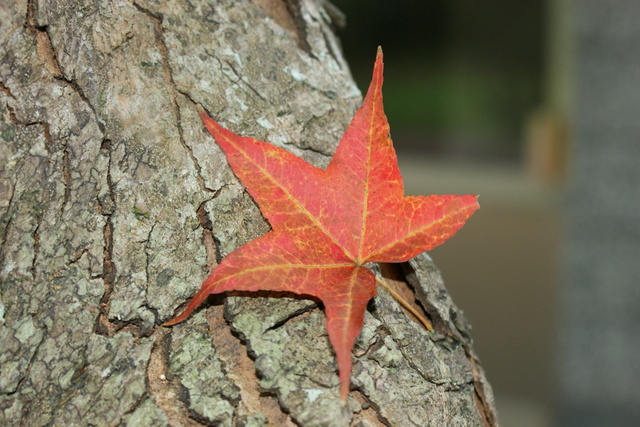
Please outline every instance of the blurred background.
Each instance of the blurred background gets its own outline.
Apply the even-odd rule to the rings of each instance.
[[[500,0],[481,2],[472,0],[372,1],[333,0],[333,4],[346,15],[346,26],[338,31],[346,57],[361,89],[366,92],[378,44],[383,47],[385,58],[385,107],[408,194],[480,194],[481,209],[454,238],[431,252],[455,301],[471,321],[476,348],[495,393],[502,426],[640,426],[640,158],[640,1]]]

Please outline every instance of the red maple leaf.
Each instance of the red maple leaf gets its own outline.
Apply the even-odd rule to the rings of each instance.
[[[341,384],[340,395],[343,402],[348,394],[352,364],[351,351],[362,326],[367,303],[376,293],[376,277],[365,265],[373,262],[396,263],[404,262],[420,253],[444,242],[457,231],[478,207],[476,196],[443,195],[404,197],[403,184],[389,133],[389,126],[383,110],[382,95],[383,69],[382,52],[379,48],[374,68],[372,81],[363,103],[350,124],[326,170],[315,167],[289,152],[265,142],[237,135],[219,125],[200,106],[199,113],[206,127],[226,154],[230,166],[255,200],[272,227],[272,231],[229,254],[211,273],[183,312],[165,325],[173,325],[183,320],[210,295],[228,291],[285,291],[317,297],[323,302],[326,314],[326,324],[330,342],[336,352]]]

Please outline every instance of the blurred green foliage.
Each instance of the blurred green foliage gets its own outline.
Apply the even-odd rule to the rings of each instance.
[[[410,150],[434,150],[450,154],[474,156],[480,154],[515,157],[520,150],[523,126],[529,114],[538,107],[542,100],[544,13],[544,0],[516,2],[509,0],[494,0],[487,2],[460,0],[385,1],[381,0],[335,0],[334,4],[347,15],[347,27],[338,31],[354,77],[363,91],[367,88],[377,45],[381,45],[385,53],[385,108],[391,124],[396,147]]]

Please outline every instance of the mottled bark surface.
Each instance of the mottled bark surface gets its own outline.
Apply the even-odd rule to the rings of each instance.
[[[326,10],[315,0],[128,1],[20,0],[0,4],[0,425],[235,425],[239,426],[334,425],[490,425],[495,423],[492,394],[472,350],[466,321],[451,301],[431,260],[424,254],[395,272],[411,284],[436,330],[429,333],[409,319],[385,291],[372,302],[354,352],[353,388],[345,408],[339,404],[336,362],[325,332],[323,309],[314,301],[265,294],[215,297],[187,321],[170,329],[161,326],[199,287],[209,268],[231,251],[269,229],[259,210],[229,169],[222,154],[197,117],[194,103],[202,103],[218,121],[236,132],[278,144],[319,166],[325,166],[361,99],[344,62]]]

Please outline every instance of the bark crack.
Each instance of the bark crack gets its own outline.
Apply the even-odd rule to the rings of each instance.
[[[235,406],[234,415],[235,419],[260,412],[266,416],[268,425],[291,427],[297,426],[289,415],[282,410],[276,399],[262,391],[259,384],[259,380],[253,360],[250,356],[245,343],[234,334],[228,322],[224,317],[224,307],[221,303],[208,308],[206,312],[212,343],[229,379],[239,388],[240,400]]]
[[[299,83],[304,87],[315,92],[319,93],[327,98],[331,100],[335,100],[339,95],[334,91],[329,89],[322,89],[315,86],[306,80]],[[335,153],[323,153],[330,156]],[[315,120],[320,117],[314,117]]]
[[[211,193],[216,193],[214,189],[207,187],[206,183],[201,173],[202,169],[191,148],[185,141],[182,123],[182,114],[177,99],[177,94],[184,94],[188,100],[195,104],[189,95],[188,97],[182,92],[177,89],[169,59],[169,51],[164,38],[164,34],[163,19],[162,15],[157,15],[145,8],[134,2],[133,5],[142,13],[149,17],[154,24],[154,29],[156,45],[161,55],[166,84],[169,90],[169,94],[179,136],[180,143],[190,156],[196,170],[198,183],[203,191]]]
[[[339,67],[342,68],[341,65],[342,64],[339,58],[339,54],[335,52],[333,45],[331,42],[325,26],[321,24],[321,30],[324,42],[326,47],[329,54],[334,60]]]
[[[67,266],[70,266],[80,261],[80,260],[83,256],[89,252],[89,250],[88,248],[84,248],[75,256],[70,260],[67,262]],[[91,274],[91,271],[88,272]]]
[[[293,19],[296,33],[296,40],[299,48],[313,58],[317,59],[313,53],[307,38],[307,25],[303,15],[301,2],[297,0],[283,0],[289,13]]]
[[[250,83],[246,81],[246,79],[240,76],[240,75],[231,62],[227,60],[224,60],[224,63],[229,66],[234,75],[237,79],[235,81],[231,79],[232,83],[236,84],[241,81],[244,85],[246,87],[260,99],[264,102],[268,102],[266,98],[255,89]],[[222,69],[222,64],[223,63],[219,62],[221,71],[228,77],[229,77]]]
[[[37,264],[40,246],[40,240],[39,231],[44,213],[37,211],[35,213],[36,226],[32,234],[33,242],[32,248],[33,252],[33,255],[31,267],[31,272],[32,280],[36,281],[36,264]],[[45,122],[35,122],[24,125],[27,126],[32,126],[37,125],[42,127],[43,134],[45,141],[45,148],[48,154],[49,160],[50,161],[52,151],[53,143],[50,132],[49,124]]]
[[[65,76],[59,62],[48,31],[48,26],[44,25],[39,25],[35,18],[35,14],[38,9],[38,4],[37,0],[28,0],[26,18],[24,26],[26,34],[35,35],[36,41],[36,53],[46,70],[51,74],[53,78],[68,85],[83,101],[93,113],[97,123],[100,123],[96,112],[84,91],[75,80]]]
[[[47,31],[47,26],[39,25],[36,20],[35,15],[38,10],[38,0],[29,0],[27,3],[27,9],[24,27],[27,34],[35,35],[36,41],[36,54],[43,64],[46,70],[56,79],[63,79],[63,75],[52,45],[50,37]]]
[[[350,425],[355,427],[363,424],[363,421],[370,425],[382,427],[384,426],[391,427],[391,423],[387,418],[383,416],[378,405],[374,402],[364,393],[358,389],[354,389],[351,394],[358,402],[362,409],[359,414],[353,418]]]
[[[14,109],[10,106],[8,100],[5,104],[5,105],[8,111],[10,119],[14,124],[19,124],[19,122],[17,118]],[[0,91],[5,93],[5,95],[9,98],[13,99],[15,101],[16,99],[9,88],[4,83],[0,81]]]
[[[107,336],[112,336],[120,332],[129,331],[134,337],[148,336],[153,332],[152,328],[145,327],[143,319],[135,319],[128,322],[109,318],[111,297],[115,287],[115,281],[117,274],[117,266],[114,259],[113,246],[114,232],[113,215],[116,210],[115,190],[111,175],[112,161],[111,143],[110,139],[104,139],[101,144],[101,149],[107,152],[108,159],[106,179],[108,188],[106,199],[97,198],[99,214],[105,218],[105,224],[103,228],[103,269],[102,274],[96,277],[103,279],[104,291],[98,306],[98,314],[94,328],[94,333]],[[153,312],[155,319],[159,319],[157,310],[147,305],[142,306]]]
[[[43,333],[39,341],[35,346],[35,350],[34,350],[32,355],[22,376],[17,383],[15,389],[10,391],[6,394],[10,396],[16,394],[21,388],[21,386],[28,377],[32,368],[33,363],[36,359],[42,345],[47,335],[46,333]],[[43,328],[46,329],[46,326]]]
[[[407,281],[400,264],[382,263],[378,263],[382,277],[384,278],[388,286],[394,290],[398,294],[421,315],[432,322],[432,318],[431,317],[419,299],[410,283]],[[424,328],[423,323],[418,320],[416,316],[411,313],[400,304],[402,309],[408,317],[410,319]]]
[[[359,359],[364,359],[369,358],[370,354],[384,346],[384,339],[389,333],[382,324],[376,328],[373,340],[367,347],[363,349],[358,349],[355,345],[354,347],[353,354]]]
[[[55,146],[55,142],[52,137],[50,131],[50,127],[49,123],[42,121],[36,121],[25,123],[20,123],[19,120],[16,124],[22,125],[26,127],[35,126],[41,126],[43,135],[45,141],[44,145],[48,155],[49,156],[48,161],[50,162],[51,155],[54,150]]]
[[[112,218],[116,205],[114,188],[111,176],[112,157],[110,140],[106,139],[102,141],[101,150],[105,150],[108,156],[107,173],[106,179],[108,188],[107,198],[103,201],[98,199],[98,204],[99,212],[105,219],[105,224],[103,228],[103,270],[101,276],[104,286],[104,292],[99,304],[99,312],[94,329],[95,333],[103,335],[112,336],[116,331],[116,327],[109,319],[110,300],[115,284],[115,280],[117,269],[113,259],[113,236],[114,228]]]
[[[6,255],[6,247],[8,243],[8,234],[12,224],[13,216],[11,213],[12,209],[15,192],[15,185],[12,185],[7,207],[6,209],[7,221],[4,227],[2,238],[0,245],[0,273],[4,270],[5,259]],[[1,327],[4,323],[0,323]]]
[[[205,247],[206,253],[207,267],[209,271],[213,270],[221,261],[221,256],[218,245],[213,233],[213,225],[210,220],[208,211],[206,209],[206,203],[213,199],[209,199],[202,202],[199,206],[196,212],[199,223],[203,230],[203,242]]]
[[[4,92],[7,96],[15,100],[16,99],[9,88],[3,83],[5,82],[0,81],[0,91]]]
[[[482,418],[484,427],[488,427],[497,426],[498,424],[495,412],[488,402],[487,396],[484,387],[483,375],[480,372],[480,368],[479,363],[475,356],[471,353],[471,349],[465,346],[465,352],[471,364],[473,376],[474,398],[474,402],[479,414]]]
[[[330,25],[334,30],[340,30],[345,28],[347,23],[347,19],[345,14],[336,6],[332,2],[328,0],[321,0],[320,3],[322,8],[323,8]]]
[[[384,323],[383,319],[378,319],[382,323],[378,327],[376,333],[382,337],[367,348],[364,355],[358,357],[363,357],[376,350],[384,345],[384,336],[391,336],[397,345],[398,349],[402,355],[405,362],[422,378],[426,381],[437,386],[443,387],[446,391],[458,391],[461,387],[443,381],[439,381],[428,376],[421,367],[415,364],[412,359],[410,354],[405,351],[406,344],[404,345],[395,338],[393,334]],[[374,314],[375,318],[379,317]]]
[[[163,327],[156,327],[153,332],[156,336],[156,340],[153,345],[146,371],[147,377],[147,389],[153,401],[166,415],[169,425],[174,426],[182,426],[195,427],[204,425],[194,420],[190,415],[189,409],[180,398],[180,391],[170,378],[167,378],[168,372],[170,348],[171,344],[171,335],[170,331]]]
[[[316,303],[312,305],[302,308],[293,312],[293,313],[269,327],[265,331],[265,333],[271,331],[275,330],[284,326],[290,322],[295,320],[297,321],[302,320],[309,316],[311,312],[315,310],[320,306],[320,302],[316,301]],[[286,292],[279,296],[292,297],[298,299],[303,299],[312,301],[316,299],[305,296],[305,298],[295,294],[286,293]],[[277,297],[278,295],[274,295],[274,292],[269,292],[268,297]],[[251,295],[256,297],[256,292],[252,292]]]
[[[151,236],[156,225],[157,225],[158,221],[156,220],[151,226],[146,238],[144,241],[145,245],[144,247],[145,257],[145,282],[148,283],[150,282],[150,274],[149,270],[151,255],[149,248],[149,245],[151,241]]]
[[[36,225],[32,235],[33,237],[33,255],[31,269],[32,280],[35,282],[36,280],[36,265],[38,257],[39,252],[40,244],[39,230],[41,225],[42,217],[38,215]]]
[[[63,170],[63,183],[65,187],[64,195],[62,203],[60,210],[60,214],[61,218],[70,199],[71,193],[71,173],[70,152],[68,146],[65,141],[63,152],[62,166]]]
[[[67,85],[77,94],[93,113],[97,123],[99,123],[97,114],[83,90],[76,81],[65,76],[59,62],[48,31],[48,26],[44,25],[39,25],[35,17],[39,5],[37,0],[29,0],[27,4],[27,12],[24,27],[27,34],[35,35],[36,49],[36,53],[45,68],[51,75],[55,79]],[[62,163],[63,173],[63,182],[65,189],[62,205],[60,211],[61,217],[70,198],[71,190],[71,179],[70,150],[65,142],[63,149],[63,158]],[[39,122],[43,127],[48,152],[51,154],[55,142],[51,136],[49,124],[45,122]],[[10,108],[10,116],[17,121],[14,113]],[[6,93],[13,97],[7,87]]]

